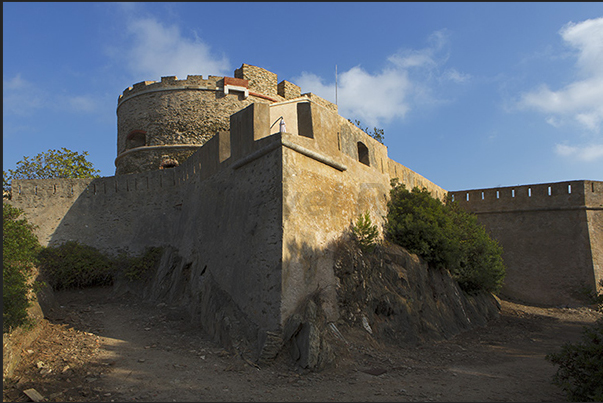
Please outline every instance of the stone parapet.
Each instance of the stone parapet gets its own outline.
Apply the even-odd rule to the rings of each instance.
[[[301,91],[300,87],[288,81],[284,80],[278,84],[277,89],[277,93],[281,96],[286,99],[291,99],[296,98],[301,96]]]
[[[593,181],[567,181],[562,182],[503,187],[457,191],[450,192],[451,197],[465,208],[477,213],[529,210],[545,210],[587,207],[603,207],[603,182]]]
[[[489,233],[503,247],[503,260],[508,269],[501,295],[530,303],[552,305],[583,303],[584,290],[599,291],[603,288],[599,283],[603,276],[603,182],[586,180],[457,191],[449,193],[460,207],[477,215],[479,221]]]
[[[118,99],[118,104],[122,103],[123,101],[132,96],[139,93],[152,90],[171,89],[181,88],[186,89],[200,89],[215,90],[222,86],[220,82],[225,77],[209,75],[207,79],[203,79],[203,75],[188,75],[186,79],[178,80],[176,76],[170,76],[162,77],[160,82],[154,81],[144,81],[137,83],[132,86],[125,89]]]
[[[234,78],[244,79],[249,81],[249,90],[273,97],[279,95],[277,92],[277,74],[271,72],[265,69],[259,67],[246,64],[243,64],[240,68],[234,71]]]

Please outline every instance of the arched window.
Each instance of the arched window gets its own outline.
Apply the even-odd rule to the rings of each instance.
[[[126,142],[126,150],[138,147],[145,146],[146,144],[146,132],[141,130],[133,130],[127,135]]]
[[[361,142],[357,142],[358,154],[358,161],[370,167],[369,151],[366,145]]]

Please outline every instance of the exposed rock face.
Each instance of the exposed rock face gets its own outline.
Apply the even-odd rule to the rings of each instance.
[[[334,350],[329,341],[334,337],[329,331],[328,323],[320,302],[320,293],[315,293],[308,298],[301,306],[299,310],[288,319],[284,331],[285,347],[293,361],[302,368],[317,369],[319,370],[334,362],[335,358]]]
[[[302,368],[321,369],[334,361],[335,355],[329,341],[334,340],[336,328],[355,327],[363,328],[376,339],[395,343],[414,344],[424,341],[448,338],[477,326],[482,326],[499,314],[500,305],[494,296],[488,293],[469,295],[463,292],[447,271],[433,269],[415,255],[409,253],[402,247],[391,244],[378,248],[374,254],[364,255],[352,242],[340,242],[336,250],[335,275],[339,278],[338,297],[340,318],[335,326],[327,321],[321,306],[320,291],[311,296],[288,321],[285,327],[284,335],[291,357]]]
[[[406,343],[414,343],[426,340],[448,338],[476,326],[482,326],[499,314],[499,304],[495,297],[488,293],[469,295],[463,292],[447,271],[433,269],[415,255],[409,253],[402,247],[391,244],[377,250],[373,255],[365,256],[350,244],[342,244],[339,250],[335,273],[341,281],[338,293],[342,318],[346,323],[362,325],[363,317],[367,319],[375,337],[383,337]]]
[[[319,287],[299,304],[294,313],[287,318],[280,332],[265,331],[255,326],[207,272],[192,277],[198,278],[201,285],[192,290],[189,275],[182,272],[181,258],[176,250],[170,250],[164,256],[162,266],[143,284],[137,285],[116,281],[115,293],[132,292],[147,300],[166,301],[188,307],[190,318],[227,349],[255,358],[262,365],[266,365],[279,355],[289,357],[295,365],[312,370],[322,370],[335,363],[339,348],[345,348],[345,334],[352,328],[365,330],[368,337],[379,341],[412,345],[420,342],[448,338],[477,326],[482,326],[498,315],[500,307],[496,298],[488,293],[469,295],[463,292],[447,271],[431,268],[423,261],[400,246],[389,244],[376,248],[375,252],[363,255],[359,248],[351,241],[340,240],[334,245],[335,255],[333,271],[338,280],[336,321],[330,309],[331,305],[329,294]]]

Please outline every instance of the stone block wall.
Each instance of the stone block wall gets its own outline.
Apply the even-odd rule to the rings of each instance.
[[[502,294],[509,297],[536,304],[553,305],[583,302],[581,291],[602,289],[598,284],[603,277],[603,244],[601,240],[603,233],[603,182],[591,181],[569,181],[565,182],[451,192],[451,196],[465,209],[477,214],[479,220],[503,248],[503,258],[508,271]]]
[[[253,102],[251,98],[245,99],[243,93],[233,92],[225,94],[214,87],[194,85],[187,82],[180,87],[164,85],[156,88],[151,85],[147,91],[139,91],[122,98],[117,108],[118,123],[116,175],[141,172],[158,168],[161,155],[166,154],[183,162],[185,150],[181,147],[177,148],[167,146],[201,146],[218,132],[230,130],[230,116]],[[133,148],[128,148],[128,135],[133,132],[144,133],[144,145]],[[124,154],[136,149],[135,153]]]
[[[284,80],[278,84],[277,89],[277,94],[287,99],[291,99],[296,98],[301,96],[301,91],[300,87],[288,81]]]
[[[163,154],[182,162],[191,155],[191,151],[202,145],[218,132],[230,130],[230,116],[253,103],[262,103],[266,104],[300,96],[300,88],[286,80],[277,85],[277,75],[259,67],[244,64],[235,71],[235,77],[210,76],[206,79],[199,75],[189,75],[187,79],[181,80],[174,76],[162,77],[160,82],[150,81],[139,82],[128,88],[119,96],[117,109],[118,123],[116,175],[135,173],[158,169]]]
[[[249,90],[273,97],[279,95],[277,91],[277,74],[271,72],[263,68],[246,64],[244,64],[239,68],[234,71],[234,78],[244,79],[249,81]]]
[[[283,323],[307,294],[322,286],[330,290],[326,295],[335,316],[333,261],[332,251],[326,246],[347,231],[351,222],[366,211],[370,211],[376,223],[380,223],[385,213],[390,176],[383,167],[389,164],[385,147],[320,104],[302,98],[298,101],[272,105],[255,103],[229,116],[230,131],[222,131],[207,141],[178,167],[95,179],[69,179],[14,181],[12,204],[23,209],[32,223],[38,225],[37,234],[43,245],[57,245],[74,239],[114,255],[122,251],[136,255],[149,246],[164,246],[167,251],[152,286],[145,293],[147,298],[170,299],[189,307],[192,316],[219,339],[226,337],[228,322],[235,315],[260,346],[268,333],[279,334]],[[281,113],[286,109],[294,122],[300,109],[308,121],[304,123],[312,136],[270,132],[272,110]],[[365,165],[359,161],[356,144],[363,141],[370,150],[371,161],[384,160],[384,164]],[[224,309],[239,314],[222,317]],[[347,138],[342,127],[348,127],[350,131]]]

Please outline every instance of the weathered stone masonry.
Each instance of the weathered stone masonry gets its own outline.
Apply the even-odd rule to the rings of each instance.
[[[445,190],[388,157],[387,148],[337,113],[337,106],[286,81],[277,82],[277,75],[260,68],[243,64],[234,77],[190,76],[185,80],[164,76],[160,82],[141,82],[125,90],[119,98],[117,109],[118,122],[116,176],[96,179],[14,180],[11,204],[23,209],[34,225],[42,245],[57,245],[73,239],[111,253],[139,253],[151,245],[166,248],[159,270],[144,297],[167,300],[187,306],[194,320],[227,346],[231,341],[230,335],[237,333],[256,343],[259,357],[282,333],[284,324],[306,297],[318,289],[323,290],[325,311],[331,321],[337,318],[333,244],[359,215],[369,211],[375,224],[383,223],[392,178],[397,178],[409,188],[424,187],[441,200],[448,195]],[[585,280],[589,284],[601,276],[601,243],[600,182],[587,182],[594,186],[592,194],[580,193],[578,182],[572,184],[576,189],[567,201],[559,202],[573,212],[549,211],[547,220],[561,232],[565,228],[572,233],[558,242],[559,250],[582,237],[590,238],[591,251],[585,241],[571,251],[577,264],[539,266],[531,271],[551,272],[551,289],[563,288],[569,282]],[[501,223],[484,220],[494,233],[498,226],[514,240],[535,236],[545,239],[548,231],[532,232],[516,229],[529,212],[517,214],[519,196],[514,200],[498,200],[510,210]],[[539,282],[512,266],[539,247],[523,248],[502,244],[511,267],[506,290],[521,293],[521,282]],[[488,206],[489,197],[478,203],[471,192],[465,207],[479,210],[479,206]],[[162,165],[169,159],[178,161],[172,169]],[[286,132],[280,132],[280,119],[286,123]],[[542,199],[543,206],[559,198]],[[584,203],[573,200],[584,194]],[[588,267],[590,253],[595,264]]]
[[[96,179],[14,181],[13,204],[24,209],[29,219],[39,226],[38,235],[43,245],[57,245],[69,240],[76,240],[110,253],[121,251],[140,253],[148,246],[166,246],[160,270],[146,296],[166,299],[189,306],[193,317],[218,338],[228,345],[228,332],[237,327],[251,340],[256,340],[261,353],[267,335],[279,335],[285,322],[302,300],[318,288],[325,288],[331,315],[336,315],[335,280],[333,273],[333,251],[328,248],[362,212],[370,211],[375,222],[383,222],[391,178],[398,177],[410,186],[428,187],[437,197],[445,197],[446,191],[409,169],[389,159],[387,148],[334,112],[335,106],[311,94],[277,102],[242,102],[240,94],[232,99],[241,109],[231,113],[232,103],[225,104],[219,115],[229,115],[227,129],[201,140],[203,144],[176,168],[159,170],[156,163],[135,167],[137,172]],[[174,91],[169,90],[143,93],[129,100],[119,99],[119,113],[117,173],[135,160],[129,156],[147,153],[152,144],[178,145],[176,121],[189,131],[186,121],[198,124],[192,116],[201,114],[202,92],[194,92],[195,101],[190,101],[191,115],[176,109],[189,104],[189,91]],[[161,109],[161,114],[171,116],[165,121],[148,118],[150,111]],[[195,125],[184,137],[187,143],[204,129]],[[285,118],[288,132],[281,133],[275,121]],[[137,130],[147,133],[147,139],[136,143]],[[153,84],[141,84],[128,91],[137,91]],[[225,80],[236,87],[245,82]],[[216,105],[223,101],[215,90]]]
[[[599,282],[603,277],[603,181],[570,181],[565,182],[451,192],[452,197],[466,209],[477,214],[480,221],[503,248],[503,257],[508,270],[503,291],[504,295],[532,303],[550,305],[559,305],[581,301],[581,290],[601,289]]]

